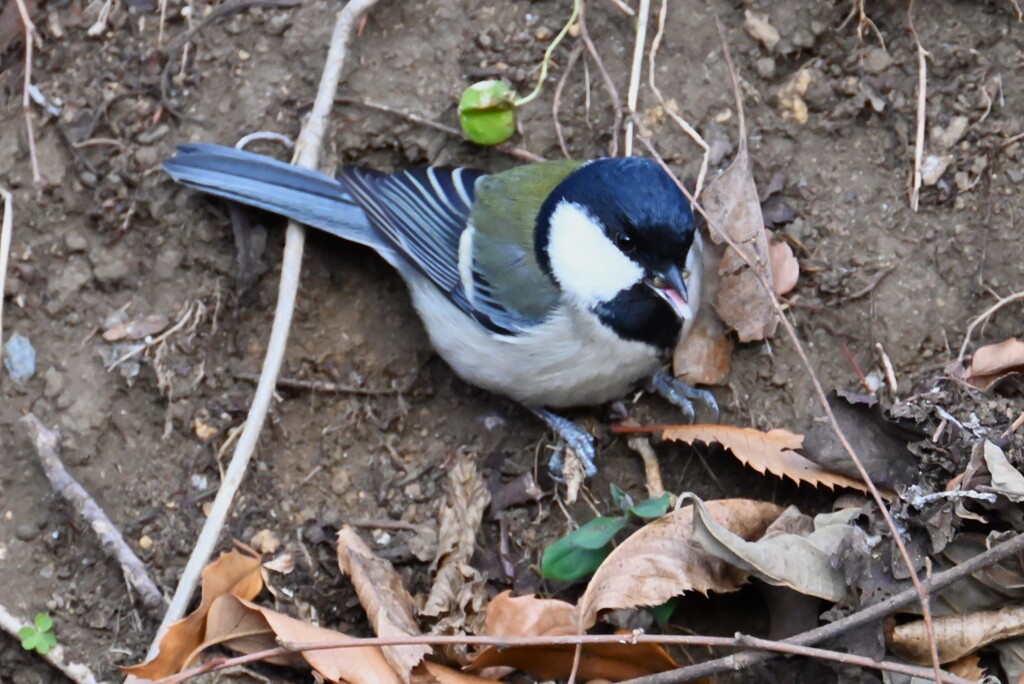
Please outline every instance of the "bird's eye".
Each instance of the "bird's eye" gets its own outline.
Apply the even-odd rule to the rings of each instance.
[[[615,244],[620,251],[626,254],[632,253],[635,249],[635,244],[631,237],[625,233],[618,233],[615,239]]]

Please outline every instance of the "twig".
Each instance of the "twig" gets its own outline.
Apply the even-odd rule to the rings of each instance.
[[[709,229],[720,235],[725,242],[737,252],[749,267],[768,296],[774,310],[808,373],[809,379],[834,433],[854,465],[883,517],[895,543],[919,598],[923,618],[928,632],[933,666],[937,680],[940,670],[940,665],[932,627],[931,611],[925,587],[918,576],[905,544],[880,492],[838,422],[812,364],[792,324],[786,316],[778,299],[764,273],[756,267],[750,256],[740,250],[735,242],[703,209],[671,170],[646,136],[641,135],[640,139],[665,171],[674,181],[691,203],[705,218]],[[716,17],[716,23],[722,42],[725,60],[732,77],[734,91],[739,99],[738,78],[732,62],[724,27]],[[740,129],[743,136],[745,126],[742,108],[738,102]]]
[[[965,333],[965,337],[959,352],[957,360],[957,364],[962,364],[966,351],[971,339],[972,334],[977,327],[986,321],[1000,309],[1005,306],[1016,301],[1024,300],[1024,289],[1004,298],[999,298],[997,302],[973,319],[969,325]]]
[[[461,130],[426,118],[414,113],[402,111],[381,103],[365,100],[361,100],[344,96],[337,96],[334,101],[339,104],[345,104],[364,107],[392,115],[422,126],[428,127],[461,139],[466,138]],[[502,143],[494,148],[513,157],[529,162],[545,161],[545,158],[523,148],[506,143]]]
[[[302,380],[290,378],[278,377],[275,385],[280,388],[304,390],[329,394],[345,394],[365,396],[372,396],[399,395],[404,390],[396,389],[373,389],[354,387],[331,382],[314,380]],[[234,378],[247,381],[256,382],[260,379],[259,375],[251,373],[233,373]]]
[[[540,93],[546,80],[551,58],[554,51],[568,33],[570,29],[579,16],[582,0],[574,0],[572,12],[569,19],[560,31],[553,39],[545,51],[542,60],[540,73],[537,84],[533,91],[526,96],[517,99],[514,103],[515,108],[519,108],[533,101]]]
[[[881,363],[891,396],[895,399],[897,395],[898,387],[892,362],[881,343],[875,343],[875,349]]]
[[[916,45],[918,68],[918,80],[915,145],[913,173],[910,201],[911,207],[914,212],[918,212],[920,190],[922,183],[922,170],[926,116],[927,88],[927,63],[926,58],[931,55],[924,50],[913,23],[913,8],[914,0],[909,0],[907,14],[908,25]]]
[[[617,8],[625,14],[631,17],[635,16],[636,12],[622,0],[610,0]]]
[[[797,645],[810,645],[834,638],[881,619],[914,602],[919,597],[916,587],[910,587],[884,600],[831,623],[785,639],[781,643]],[[762,662],[773,656],[748,652],[736,654],[663,673],[629,680],[621,684],[675,684],[713,676],[720,673],[738,671]],[[1019,534],[1009,540],[991,548],[952,568],[933,575],[930,582],[931,593],[936,595],[949,586],[994,564],[1024,552],[1024,534]],[[933,671],[929,670],[929,676],[934,677]]]
[[[844,303],[856,300],[865,297],[876,289],[884,279],[888,275],[896,269],[896,265],[894,264],[881,270],[874,276],[868,284],[855,292],[844,296],[840,298],[839,303]]]
[[[498,648],[531,648],[555,646],[625,644],[633,645],[648,644],[687,646],[708,646],[728,648],[750,648],[782,654],[812,657],[874,669],[907,674],[919,677],[931,677],[931,669],[890,661],[876,661],[868,657],[737,634],[733,637],[690,635],[654,635],[634,633],[624,634],[507,637],[499,636],[436,636],[424,635],[397,637],[361,638],[314,642],[285,642],[282,646],[231,658],[217,658],[184,672],[157,680],[155,684],[178,684],[199,675],[223,670],[298,652],[374,647],[424,645],[442,646],[453,645],[488,646]],[[969,680],[944,672],[940,681],[952,684],[968,684]]]
[[[38,34],[23,0],[15,0],[23,24],[25,36],[25,66],[23,88],[23,111],[27,132],[27,138],[33,175],[33,182],[37,192],[41,191],[43,183],[39,166],[34,137],[34,130],[32,119],[30,94],[32,87],[31,79],[32,73],[34,39]]]
[[[618,141],[623,119],[623,110],[621,100],[614,82],[606,68],[602,58],[591,38],[586,23],[586,9],[584,5],[581,9],[580,20],[581,36],[590,55],[594,60],[613,105],[614,117],[611,147],[608,155],[612,157],[618,156]]]
[[[561,124],[558,117],[559,109],[563,90],[570,74],[581,54],[584,47],[583,42],[578,42],[574,46],[562,75],[557,84],[553,94],[552,112],[552,116],[556,133],[560,148],[566,158],[572,158],[566,146],[565,140]]]
[[[266,418],[282,363],[297,293],[305,234],[303,226],[294,221],[288,221],[277,305],[260,379],[242,432],[228,468],[167,612],[149,650],[148,657],[152,658],[159,650],[160,640],[171,624],[183,616],[200,576],[216,545],[236,492],[240,486]],[[312,110],[296,144],[295,164],[307,168],[316,168],[327,117],[332,107],[337,86],[345,61],[348,43],[358,19],[375,4],[378,0],[352,0],[338,12],[325,64]]]
[[[665,29],[667,14],[668,0],[662,0],[660,7],[658,19],[658,28],[652,42],[649,54],[649,84],[653,93],[665,112],[703,151],[702,160],[694,192],[694,197],[700,197],[708,169],[710,154],[710,149],[707,143],[699,133],[681,116],[671,108],[656,85],[655,75],[656,71],[656,57]]]
[[[1013,422],[1001,436],[1001,438],[1007,438],[1022,426],[1024,426],[1024,411]]]
[[[648,438],[641,436],[634,436],[627,440],[628,446],[641,457],[644,465],[646,485],[649,497],[655,498],[660,496],[665,492],[659,462]]]
[[[630,79],[627,95],[627,109],[630,115],[626,122],[625,143],[625,156],[632,156],[634,122],[640,82],[640,77],[650,9],[650,0],[639,0],[636,24],[636,35],[632,60]]]
[[[91,496],[66,470],[59,457],[60,435],[56,429],[48,429],[32,412],[19,419],[35,447],[41,466],[55,492],[70,504],[77,514],[85,520],[98,537],[104,551],[120,564],[127,580],[138,593],[144,607],[151,612],[158,613],[165,605],[163,594],[150,577],[144,563],[133,553],[118,529]]]
[[[3,210],[2,223],[0,223],[0,350],[3,345],[3,307],[6,278],[13,228],[13,208],[12,195],[6,188],[0,187],[0,195],[3,199]]]
[[[70,680],[76,684],[103,684],[86,665],[65,660],[63,647],[58,645],[40,656],[50,664],[61,672]],[[6,607],[0,604],[0,628],[16,639],[20,640],[18,634],[19,630],[30,623],[20,620],[8,611]]]

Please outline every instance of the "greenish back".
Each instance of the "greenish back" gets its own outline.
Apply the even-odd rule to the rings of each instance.
[[[473,244],[474,270],[484,276],[493,288],[496,299],[528,318],[542,318],[559,303],[559,290],[540,267],[534,251],[534,235],[537,216],[545,199],[562,180],[581,165],[580,161],[562,160],[529,164],[483,178],[477,182],[475,202],[470,215],[470,223],[475,229]]]

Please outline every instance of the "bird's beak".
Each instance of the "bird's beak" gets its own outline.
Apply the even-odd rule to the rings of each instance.
[[[671,263],[669,266],[645,281],[648,286],[671,306],[673,310],[680,319],[689,320],[694,319],[694,312],[688,301],[688,293],[683,276],[678,266]]]

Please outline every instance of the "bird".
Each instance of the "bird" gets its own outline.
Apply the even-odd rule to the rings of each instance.
[[[682,383],[665,370],[673,349],[691,330],[701,300],[703,245],[689,200],[667,172],[648,157],[624,157],[534,162],[493,173],[462,167],[416,167],[388,173],[343,165],[334,177],[254,153],[205,142],[180,145],[162,167],[175,182],[199,191],[278,214],[375,251],[402,276],[434,349],[461,379],[519,403],[551,427],[578,456],[588,477],[596,473],[594,436],[555,411],[619,400],[644,385],[680,408],[692,423],[695,400],[719,415],[713,394]],[[562,470],[562,451],[556,451],[548,465],[555,476]]]

